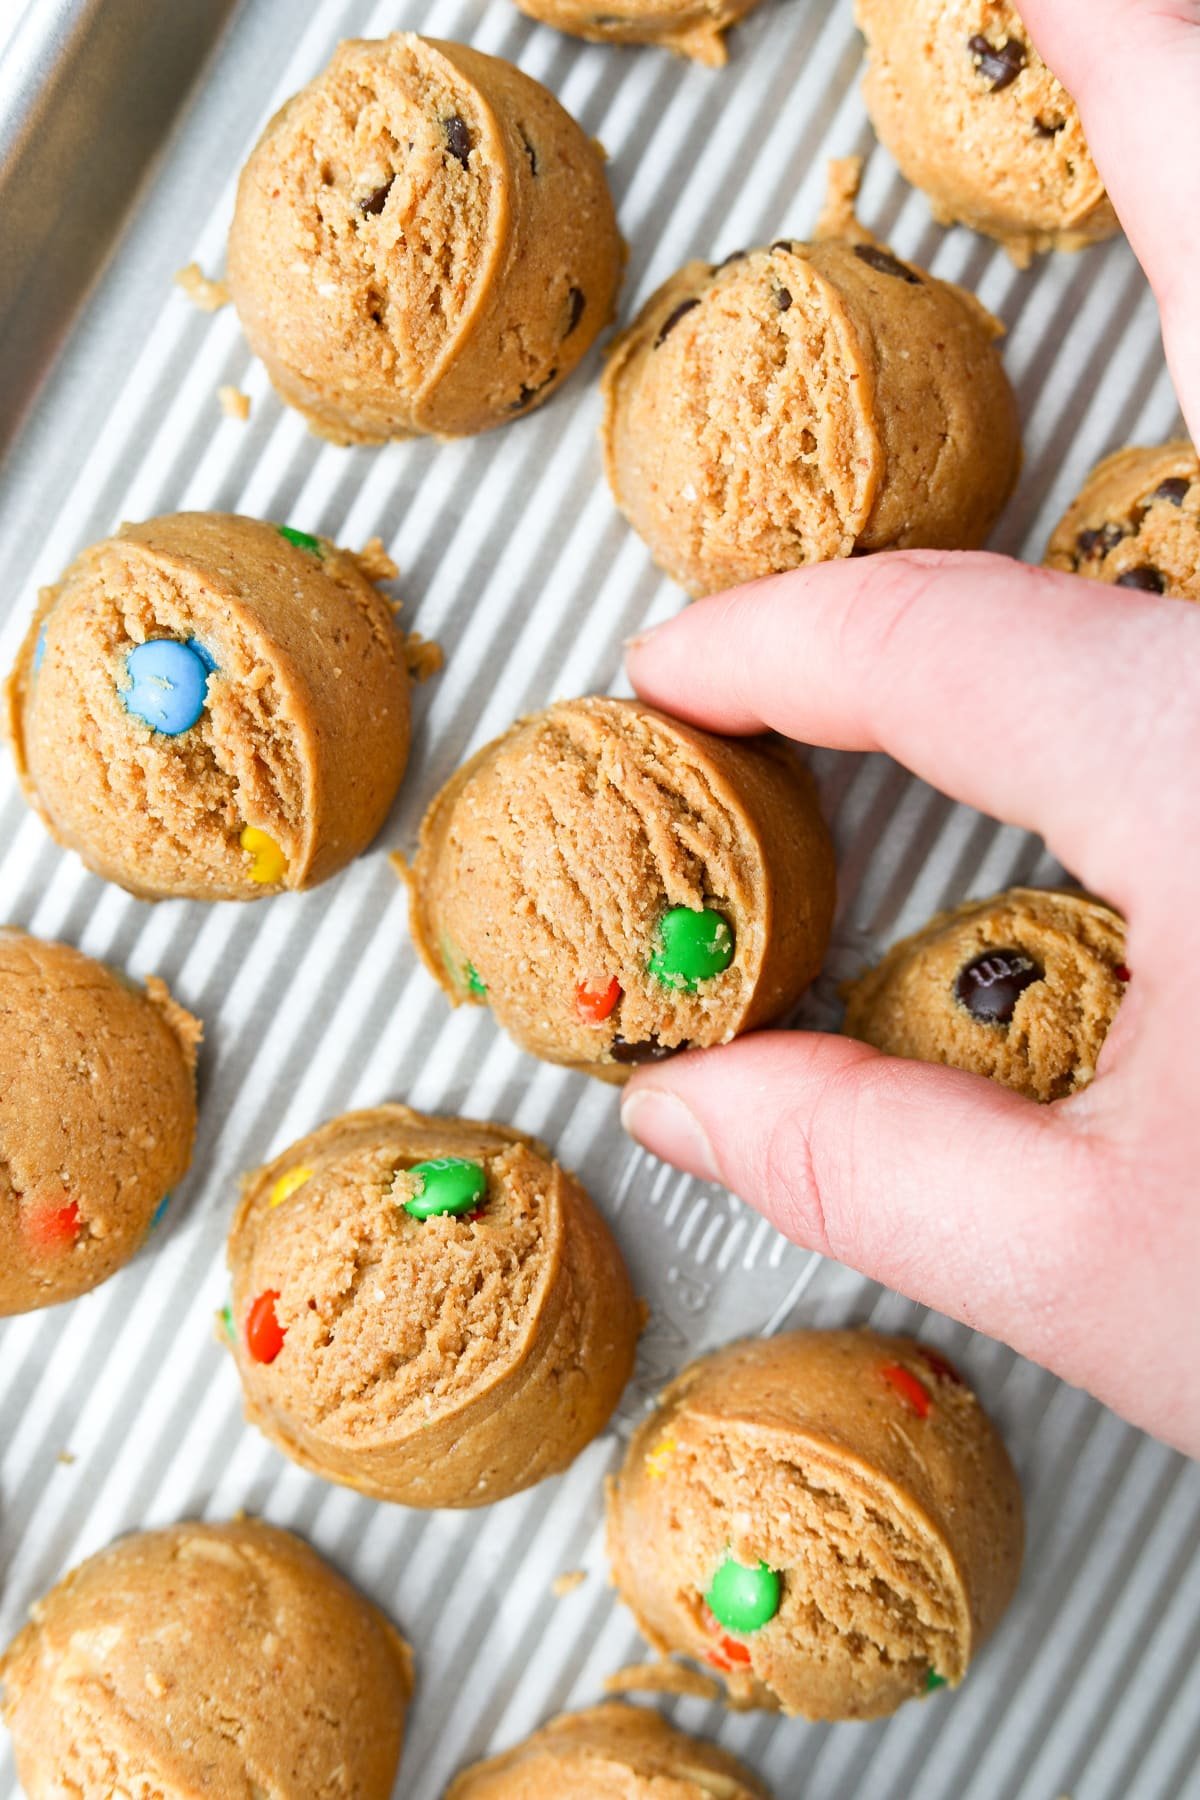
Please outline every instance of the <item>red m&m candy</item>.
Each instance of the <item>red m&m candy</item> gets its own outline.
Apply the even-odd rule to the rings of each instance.
[[[274,1361],[282,1349],[286,1333],[279,1323],[274,1308],[279,1296],[278,1290],[266,1290],[255,1299],[247,1314],[245,1329],[246,1344],[252,1359],[265,1365]]]
[[[21,1217],[23,1234],[30,1248],[39,1251],[52,1251],[66,1248],[75,1242],[79,1228],[79,1207],[76,1201],[60,1204],[53,1200],[35,1200],[23,1209]]]
[[[623,994],[620,985],[615,977],[605,981],[604,977],[586,979],[578,984],[575,995],[576,1007],[581,1017],[588,1023],[600,1024],[610,1016]]]
[[[899,1364],[887,1364],[881,1368],[880,1373],[908,1409],[921,1419],[927,1418],[931,1405],[929,1393],[920,1381],[911,1371]]]

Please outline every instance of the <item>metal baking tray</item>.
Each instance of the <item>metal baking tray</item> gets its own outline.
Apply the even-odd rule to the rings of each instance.
[[[859,54],[849,0],[769,0],[732,36],[730,67],[714,74],[655,51],[585,46],[529,22],[506,0],[188,0],[12,0],[0,9],[0,559],[6,668],[41,582],[121,520],[189,506],[249,511],[357,543],[378,532],[400,564],[407,623],[446,646],[447,669],[417,693],[414,753],[402,794],[380,842],[347,873],[315,892],[251,906],[137,903],[53,847],[0,761],[0,916],[142,974],[156,970],[206,1023],[196,1161],[151,1244],[125,1272],[74,1305],[0,1324],[0,1639],[65,1568],[129,1528],[244,1508],[302,1532],[393,1615],[415,1644],[419,1680],[398,1795],[436,1800],[454,1769],[559,1710],[596,1701],[605,1675],[640,1655],[638,1634],[605,1585],[601,1482],[658,1385],[694,1353],[737,1334],[850,1319],[921,1331],[960,1357],[1013,1446],[1030,1509],[1029,1559],[1018,1602],[964,1686],[875,1725],[814,1726],[677,1700],[667,1710],[746,1757],[784,1800],[1128,1800],[1200,1795],[1200,1471],[1013,1354],[787,1244],[728,1194],[660,1167],[620,1135],[612,1090],[519,1057],[481,1010],[451,1013],[413,957],[388,849],[410,845],[424,804],[461,758],[523,711],[588,689],[622,688],[621,640],[681,604],[610,503],[596,445],[598,356],[533,417],[469,443],[344,451],[321,445],[274,401],[229,312],[200,315],[170,283],[187,261],[219,274],[237,168],[271,110],[323,66],[339,38],[411,28],[466,41],[519,62],[603,140],[630,255],[623,315],[681,261],[812,228],[830,155],[869,155],[861,212],[901,253],[974,288],[1008,324],[1007,362],[1022,395],[1028,460],[996,544],[1037,560],[1052,522],[1096,457],[1125,441],[1163,439],[1178,425],[1149,293],[1124,243],[1019,273],[983,239],[939,230],[872,139],[858,92]],[[564,1476],[481,1514],[424,1514],[375,1504],[301,1474],[243,1424],[235,1372],[210,1330],[226,1294],[223,1243],[239,1174],[327,1115],[384,1098],[514,1122],[553,1143],[611,1218],[652,1312],[635,1379],[612,1429]],[[835,1025],[837,982],[891,937],[961,896],[1058,873],[1037,841],[948,802],[880,757],[812,757],[838,841],[842,892],[834,953],[804,1017]],[[252,396],[249,424],[224,418],[214,396],[224,382]],[[8,1742],[0,1748],[0,1798],[17,1793]],[[587,1581],[556,1600],[553,1578],[579,1568]]]

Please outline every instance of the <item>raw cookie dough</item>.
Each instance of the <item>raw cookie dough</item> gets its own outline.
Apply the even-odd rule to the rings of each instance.
[[[1086,142],[1076,104],[1041,59],[1015,7],[1006,0],[857,0],[857,21],[867,40],[866,105],[874,128],[907,179],[926,194],[940,223],[962,223],[1000,241],[1018,266],[1027,266],[1034,254],[1054,249],[1075,250],[1113,235],[1120,227]]]
[[[608,1538],[615,1585],[653,1646],[707,1663],[723,1677],[732,1706],[773,1708],[817,1719],[866,1719],[890,1713],[906,1699],[946,1683],[956,1685],[1014,1594],[1023,1553],[1020,1491],[1004,1445],[973,1394],[940,1354],[911,1340],[858,1331],[810,1331],[736,1344],[701,1360],[679,1376],[632,1439],[623,1468],[609,1489]]]
[[[1048,1103],[1088,1086],[1127,982],[1124,920],[1101,902],[1081,893],[1016,888],[935,917],[922,931],[893,945],[879,964],[848,987],[844,1031],[892,1055],[948,1065],[987,1076],[1032,1099]]]
[[[143,990],[75,949],[5,927],[0,930],[0,1316],[22,1313],[73,1298],[95,1287],[127,1262],[143,1242],[170,1190],[189,1168],[195,1129],[194,1071],[201,1027],[153,976]]]
[[[301,410],[313,430],[337,443],[376,442],[419,434],[453,437],[476,433],[524,413],[570,374],[612,315],[624,257],[599,150],[545,88],[508,63],[455,43],[400,34],[382,40],[343,42],[327,70],[273,117],[242,173],[228,248],[228,282],[244,331],[283,400]]]
[[[767,1788],[726,1751],[682,1733],[654,1712],[621,1704],[609,1704],[556,1718],[512,1750],[470,1767],[451,1784],[444,1800],[770,1800]]]
[[[424,1116],[398,1104],[335,1118],[249,1177],[229,1240],[236,1356],[249,1418],[302,1467],[377,1498],[423,1507],[479,1506],[495,1501],[565,1469],[606,1424],[632,1370],[640,1317],[624,1265],[609,1231],[582,1187],[533,1140],[499,1125]]]
[[[411,1651],[385,1617],[295,1536],[260,1522],[241,1520],[226,1524],[189,1523],[124,1538],[75,1569],[42,1599],[0,1663],[4,1717],[13,1735],[19,1775],[28,1800],[113,1800],[190,1800],[202,1794],[225,1800],[390,1799],[400,1756],[412,1679]]]
[[[23,787],[57,841],[78,852],[89,868],[144,898],[252,899],[269,892],[313,887],[340,869],[367,846],[383,823],[404,771],[409,745],[409,678],[392,608],[356,556],[308,533],[232,515],[186,512],[132,525],[80,554],[55,587],[45,589],[7,687],[9,733]]]
[[[899,261],[860,227],[852,211],[860,164],[834,165],[830,203],[813,244],[785,240],[725,258],[719,265],[689,262],[655,293],[613,347],[605,372],[603,436],[608,477],[615,500],[662,568],[695,596],[808,563],[904,547],[973,548],[983,543],[1013,489],[1021,458],[1016,403],[994,343],[1002,328],[972,295]]]
[[[728,61],[724,32],[755,8],[759,0],[516,0],[516,4],[529,16],[569,34],[602,43],[657,44],[711,67],[721,67]]]
[[[1054,532],[1045,558],[1047,566],[1138,591],[1200,600],[1200,463],[1191,442],[1180,440],[1158,447],[1129,447],[1103,460],[1092,472]]]
[[[490,1005],[498,1022],[523,1049],[613,1081],[626,1080],[632,1066],[690,1046],[718,1044],[781,1015],[821,969],[834,903],[834,857],[809,776],[787,745],[770,739],[720,739],[635,702],[596,697],[565,702],[519,722],[460,769],[435,798],[422,825],[420,850],[410,875],[410,924],[421,955],[453,1001]]]

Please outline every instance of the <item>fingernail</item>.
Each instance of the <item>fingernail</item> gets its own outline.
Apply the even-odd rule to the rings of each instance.
[[[651,1089],[634,1089],[623,1094],[621,1104],[621,1122],[624,1129],[646,1148],[664,1160],[676,1165],[705,1180],[716,1181],[720,1179],[713,1147],[703,1126],[682,1100],[673,1094]]]
[[[631,637],[624,640],[622,649],[626,652],[640,648],[649,642],[654,636],[658,628],[654,627],[638,633]]]

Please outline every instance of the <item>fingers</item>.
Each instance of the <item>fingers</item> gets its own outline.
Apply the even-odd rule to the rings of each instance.
[[[1195,296],[1200,280],[1200,158],[1196,154],[1200,96],[1200,3],[1189,0],[1021,0],[1021,13],[1040,51],[1078,103],[1090,147],[1128,237],[1153,286],[1160,309],[1175,383],[1194,441],[1200,441],[1200,331],[1196,329]]]
[[[622,1095],[622,1123],[647,1149],[703,1178],[720,1181],[747,1200],[790,1238],[1010,1344],[1167,1435],[1175,1431],[1175,1399],[1160,1388],[1164,1411],[1150,1413],[1139,1370],[1110,1354],[1114,1342],[1148,1342],[1145,1225],[1118,1195],[1128,1192],[1118,1158],[1094,1128],[1072,1130],[1069,1110],[1040,1108],[977,1076],[891,1059],[848,1039],[820,1035],[765,1033],[638,1072]]]
[[[945,792],[990,814],[1041,832],[1067,867],[1127,909],[1132,882],[1192,837],[1185,784],[1156,780],[1155,771],[1194,764],[1200,751],[1196,670],[1200,670],[1200,608],[1131,594],[989,556],[916,551],[829,563],[783,575],[703,601],[628,648],[627,669],[643,697],[701,725],[735,734],[769,727],[806,742],[847,749],[882,749]],[[1158,829],[1146,829],[1151,807]]]

